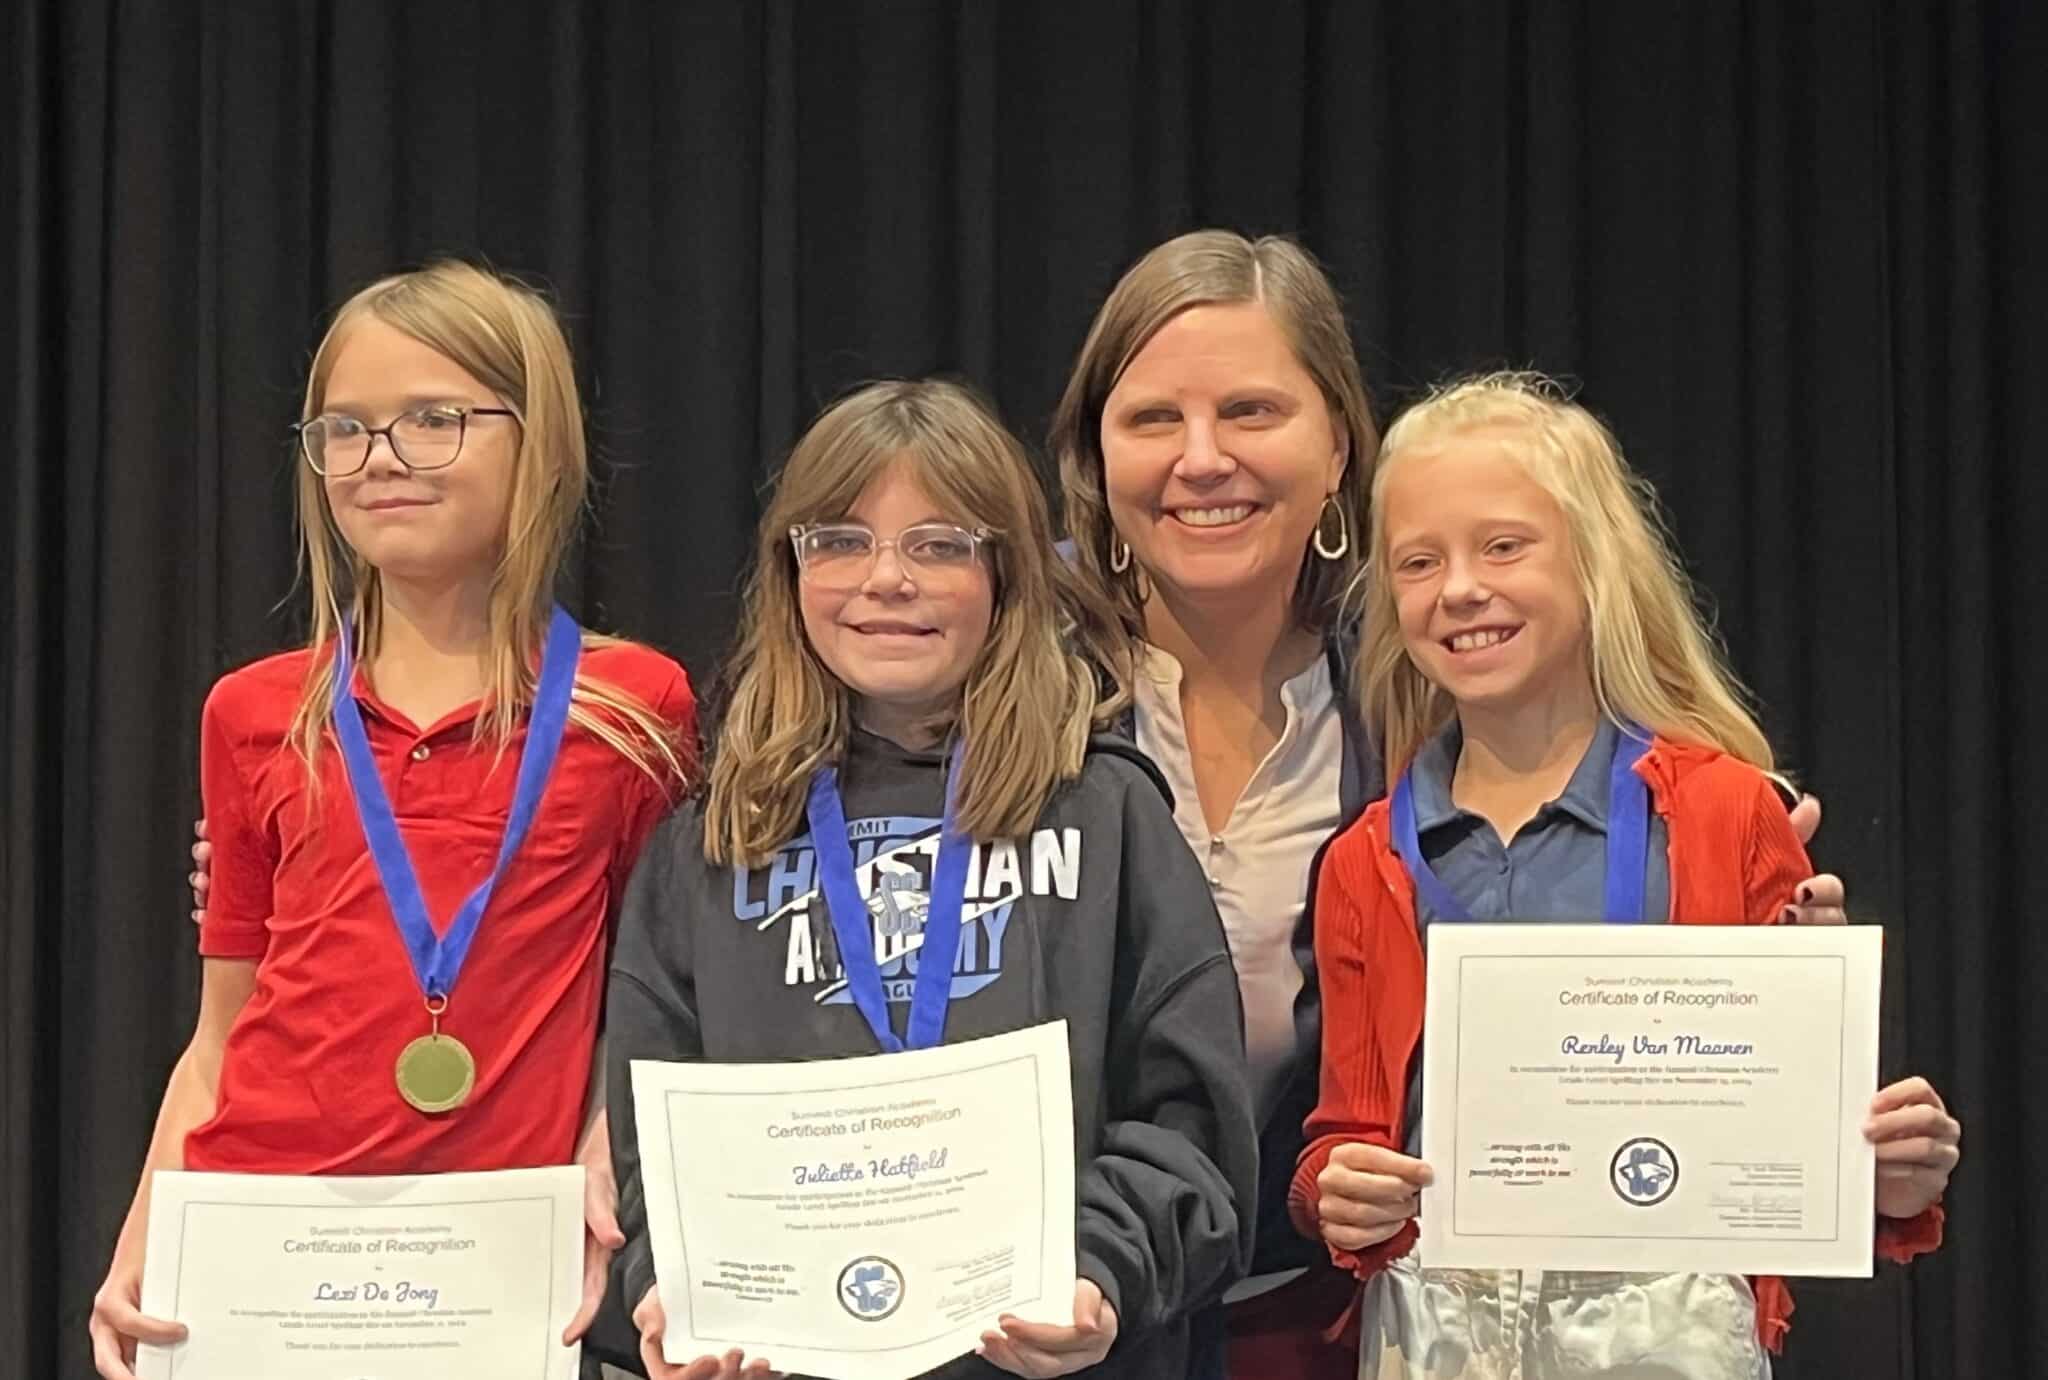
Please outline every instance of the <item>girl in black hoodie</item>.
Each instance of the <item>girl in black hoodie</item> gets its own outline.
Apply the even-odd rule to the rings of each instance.
[[[706,795],[673,814],[646,848],[624,903],[607,1009],[611,1123],[627,1246],[619,1266],[652,1377],[764,1374],[767,1361],[733,1354],[665,1365],[628,1065],[636,1059],[748,1062],[879,1053],[884,1040],[850,1000],[809,827],[816,783],[836,785],[847,832],[891,918],[921,914],[932,887],[928,840],[946,812],[948,766],[955,761],[954,816],[973,848],[943,1039],[956,1042],[1064,1018],[1069,1030],[1077,1153],[1075,1322],[1061,1327],[1009,1319],[932,1377],[1085,1375],[1153,1380],[1187,1373],[1187,1315],[1243,1273],[1251,1244],[1257,1144],[1236,981],[1208,886],[1178,831],[1159,775],[1129,744],[1093,731],[1122,698],[1103,699],[1088,651],[1105,625],[1072,592],[1051,544],[1046,506],[1023,449],[965,389],[930,381],[871,384],[828,408],[796,446],[765,512]],[[915,965],[876,929],[890,1048],[904,1036]]]

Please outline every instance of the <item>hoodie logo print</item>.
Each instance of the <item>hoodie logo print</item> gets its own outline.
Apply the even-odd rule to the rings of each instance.
[[[1079,829],[1039,829],[1027,840],[976,844],[970,859],[959,948],[954,957],[951,997],[969,996],[1000,979],[1006,938],[1016,901],[1029,895],[1073,900],[1078,896],[1081,845]],[[866,901],[886,999],[892,1003],[909,1003],[922,951],[931,875],[936,861],[939,820],[927,817],[883,816],[848,822],[856,861],[855,880]],[[816,881],[815,855],[807,835],[797,838],[765,867],[734,872],[734,919],[783,944],[783,985],[806,989],[815,1003],[827,1005],[850,1003],[828,910]]]

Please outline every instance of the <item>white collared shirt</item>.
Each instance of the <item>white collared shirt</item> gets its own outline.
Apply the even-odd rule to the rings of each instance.
[[[1181,703],[1182,668],[1174,657],[1148,644],[1134,685],[1137,744],[1161,770],[1174,795],[1176,823],[1205,869],[1223,923],[1243,998],[1251,1079],[1260,1124],[1271,1115],[1298,1052],[1293,1010],[1304,976],[1291,945],[1304,908],[1314,856],[1341,823],[1342,723],[1326,657],[1320,656],[1281,687],[1286,720],[1278,741],[1252,774],[1220,833],[1207,827],[1197,787]]]

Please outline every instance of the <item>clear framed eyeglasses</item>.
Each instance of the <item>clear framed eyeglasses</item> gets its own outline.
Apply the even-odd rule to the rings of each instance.
[[[981,558],[983,548],[996,538],[985,526],[970,529],[946,522],[920,523],[904,529],[893,539],[879,539],[871,529],[861,523],[835,522],[792,525],[789,534],[802,576],[825,588],[851,588],[866,580],[883,548],[894,548],[901,564],[915,575],[942,578],[971,570]]]

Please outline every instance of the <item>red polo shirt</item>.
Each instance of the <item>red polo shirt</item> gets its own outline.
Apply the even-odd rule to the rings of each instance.
[[[263,660],[225,676],[210,693],[202,718],[202,791],[214,852],[208,907],[199,934],[202,955],[258,960],[256,989],[234,1023],[225,1048],[214,1118],[187,1136],[184,1164],[192,1170],[309,1174],[407,1174],[536,1166],[570,1161],[581,1124],[601,1010],[609,924],[641,845],[668,805],[665,790],[596,736],[570,724],[529,834],[497,885],[441,1024],[475,1055],[477,1083],[463,1108],[427,1116],[400,1098],[393,1073],[401,1049],[431,1028],[420,990],[367,848],[339,754],[330,735],[318,756],[318,792],[287,737],[312,653],[304,649]],[[359,675],[356,694],[371,747],[438,932],[492,868],[511,802],[525,727],[501,755],[493,741],[471,741],[479,704],[464,706],[423,731],[371,694]],[[586,647],[578,672],[636,696],[695,742],[695,705],[682,668],[641,645]]]

